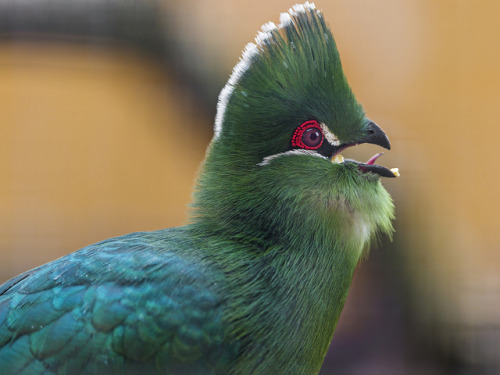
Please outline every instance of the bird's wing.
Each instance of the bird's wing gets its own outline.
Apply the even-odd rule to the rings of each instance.
[[[0,374],[133,374],[217,373],[230,353],[224,345],[224,331],[220,308],[222,301],[216,287],[218,281],[216,273],[179,251],[191,245],[170,239],[162,232],[138,233],[101,242],[20,275],[0,287]],[[165,246],[175,248],[175,251],[164,251]]]

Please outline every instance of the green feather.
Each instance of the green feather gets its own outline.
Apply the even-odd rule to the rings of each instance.
[[[265,27],[266,33],[258,35],[258,44],[247,46],[246,52],[221,95],[219,105],[218,126],[201,173],[194,203],[194,225],[201,238],[213,234],[230,240],[222,245],[216,244],[210,254],[231,276],[226,287],[234,298],[226,312],[232,334],[242,341],[243,350],[232,373],[313,373],[319,371],[345,300],[354,269],[364,251],[378,232],[392,234],[393,205],[390,197],[381,184],[378,176],[361,174],[357,168],[332,164],[327,160],[307,155],[292,155],[274,159],[269,165],[258,165],[266,156],[286,152],[294,129],[304,121],[314,118],[328,125],[343,143],[359,139],[365,130],[366,123],[363,110],[354,97],[343,74],[335,42],[321,14],[307,6],[304,12],[295,12],[285,25],[277,28]]]
[[[14,278],[0,287],[0,374],[17,374],[311,374],[319,372],[345,301],[355,267],[377,234],[392,234],[393,205],[377,174],[365,172],[352,163],[333,164],[324,153],[290,147],[294,130],[306,121],[315,120],[329,137],[325,142],[351,145],[363,141],[370,127],[343,74],[336,45],[321,13],[307,3],[281,16],[281,25],[265,24],[254,45],[249,44],[219,98],[214,137],[201,170],[192,207],[191,225],[145,233],[135,233],[94,244]]]

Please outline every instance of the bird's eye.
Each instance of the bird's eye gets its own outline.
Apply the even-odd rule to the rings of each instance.
[[[293,135],[291,143],[292,147],[295,147],[312,150],[318,149],[322,145],[324,137],[322,130],[318,122],[314,120],[310,120],[305,122],[298,127],[295,131]]]

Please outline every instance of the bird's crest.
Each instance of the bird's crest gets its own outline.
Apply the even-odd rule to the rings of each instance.
[[[325,77],[334,77],[338,72],[343,77],[340,61],[334,39],[324,20],[322,13],[316,9],[314,3],[307,2],[303,4],[297,4],[284,13],[280,14],[280,22],[277,26],[272,22],[265,23],[256,36],[255,41],[247,44],[239,61],[234,68],[228,81],[219,96],[214,131],[216,140],[220,135],[225,119],[228,104],[236,88],[244,77],[250,70],[250,66],[255,66],[258,60],[268,66],[272,65],[273,73],[278,76],[282,74],[285,82],[288,76],[297,77],[305,73],[299,69],[305,66],[310,70],[319,69],[324,70]]]

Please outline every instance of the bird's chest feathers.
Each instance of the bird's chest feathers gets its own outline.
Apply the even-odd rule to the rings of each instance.
[[[353,213],[350,219],[350,224],[348,230],[350,233],[350,238],[353,243],[352,250],[354,251],[354,255],[359,259],[362,255],[364,249],[367,249],[373,234],[375,230],[375,226],[373,222],[365,215],[361,213]]]
[[[248,307],[253,305],[256,309],[250,314],[248,332],[252,342],[248,347],[244,356],[255,373],[313,373],[318,372],[329,345],[338,319],[344,305],[357,259],[347,255],[340,249],[326,247],[321,249],[287,249],[288,254],[274,260],[269,268],[267,282],[262,284],[257,298],[246,302]],[[266,347],[266,353],[261,352]],[[267,354],[272,351],[272,356]]]
[[[361,257],[363,249],[367,248],[372,237],[377,228],[378,223],[374,218],[373,212],[368,211],[355,207],[343,198],[330,200],[326,210],[328,211],[326,215],[329,219],[331,231],[335,233],[336,238],[343,242],[346,248],[353,253],[352,255],[358,259]]]

